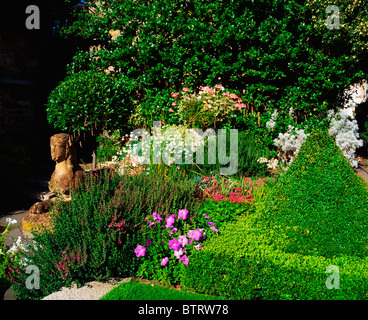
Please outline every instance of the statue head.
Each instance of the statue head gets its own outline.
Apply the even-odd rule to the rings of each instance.
[[[69,157],[70,153],[70,138],[69,134],[63,133],[59,133],[61,134],[57,134],[53,135],[50,139],[51,155],[52,160],[57,162],[61,162],[65,160]]]

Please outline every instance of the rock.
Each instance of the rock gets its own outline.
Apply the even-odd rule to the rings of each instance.
[[[52,226],[50,216],[50,212],[45,212],[47,213],[39,214],[34,214],[28,213],[22,220],[22,226],[23,230],[28,231],[36,231],[44,228],[47,229],[51,230]]]
[[[38,202],[31,206],[31,207],[29,210],[29,214],[42,214],[48,212],[52,204],[52,201],[50,200],[45,200],[47,201]]]

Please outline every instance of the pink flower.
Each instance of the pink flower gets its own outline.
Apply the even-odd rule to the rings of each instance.
[[[158,214],[155,212],[152,214],[154,220],[156,220],[159,224],[162,220],[162,217]]]
[[[204,177],[203,180],[203,182],[206,182],[210,181],[211,178],[209,177]]]
[[[189,238],[193,239],[194,240],[199,241],[199,240],[202,235],[201,231],[198,229],[194,230],[189,230],[188,234]]]
[[[171,108],[170,107],[169,112],[173,112],[175,111]]]
[[[215,92],[215,90],[214,89],[207,86],[205,86],[204,88],[203,86],[203,91],[207,93],[210,93],[211,94]]]
[[[177,232],[178,229],[177,228],[173,228],[169,233],[170,237],[173,233]]]
[[[235,99],[234,100],[239,98],[235,93],[231,93],[230,96],[231,99]]]
[[[151,229],[154,224],[153,222],[149,221],[148,224],[149,222],[149,226]]]
[[[169,259],[170,258],[166,257],[162,259],[161,264],[163,266],[165,266],[169,260]]]
[[[236,189],[235,187],[235,191],[241,192],[242,190],[242,188],[241,187],[237,187]]]
[[[180,242],[176,239],[175,238],[169,241],[169,249],[171,249],[175,251],[179,250],[179,249],[181,246]]]
[[[169,215],[167,219],[166,218],[166,223],[165,227],[167,228],[171,228],[175,221],[175,215]]]
[[[207,224],[211,226],[215,226],[217,224],[213,222],[207,222]]]
[[[224,90],[224,88],[221,84],[217,84],[216,86],[215,84],[215,88],[222,90]]]
[[[179,94],[179,92],[174,92],[176,93],[172,92],[171,95],[173,98],[177,99],[177,98]]]
[[[190,90],[188,87],[185,87],[181,90],[185,92],[186,92]]]
[[[188,240],[186,236],[184,235],[180,235],[179,238],[178,242],[179,240],[179,243],[183,246],[181,247],[185,247],[188,243]]]
[[[207,219],[210,219],[210,217],[206,214],[204,212],[203,216]]]
[[[147,246],[151,244],[152,244],[152,239],[147,239],[145,243],[146,246],[147,244]]]
[[[184,254],[186,250],[181,248],[179,248],[179,250],[174,251],[174,256],[178,259]]]
[[[218,229],[214,227],[211,227],[210,229],[217,233],[218,233]]]
[[[188,211],[187,209],[180,209],[178,212],[178,218],[184,220],[186,220],[187,219]]]
[[[137,257],[141,257],[145,256],[146,248],[144,246],[138,245],[136,249],[133,251],[135,252]]]
[[[223,93],[223,96],[229,96],[230,93],[227,91]]]
[[[181,257],[180,260],[184,265],[188,265],[189,260],[187,256],[185,255]]]

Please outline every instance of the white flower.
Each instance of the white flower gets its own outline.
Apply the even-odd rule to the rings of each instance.
[[[272,158],[267,165],[268,168],[271,169],[276,169],[278,166],[278,159]]]
[[[17,220],[9,218],[6,218],[6,222],[7,222],[12,225],[18,222],[17,221]]]
[[[262,157],[258,159],[257,162],[262,163],[268,163],[268,159],[264,157]]]
[[[273,114],[271,116],[270,120],[266,123],[266,127],[268,130],[272,130],[276,126],[276,122],[278,115],[278,111],[276,110],[274,110]]]
[[[356,119],[352,119],[352,117],[347,110],[342,109],[337,112],[336,116],[340,119],[331,116],[331,125],[329,131],[329,133],[335,141],[347,159],[353,167],[357,167],[358,163],[356,160],[356,148],[363,146],[363,140],[359,139],[358,126]]]
[[[281,150],[288,158],[289,163],[291,163],[298,153],[302,145],[305,141],[308,135],[304,133],[304,129],[295,129],[295,133],[291,133],[294,129],[294,127],[290,125],[289,124],[288,131],[284,133],[279,133],[278,139],[275,139],[274,142],[275,146],[281,149]]]

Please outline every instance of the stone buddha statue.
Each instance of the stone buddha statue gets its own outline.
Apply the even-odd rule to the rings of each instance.
[[[52,160],[56,162],[55,170],[54,171],[49,182],[49,190],[58,194],[69,195],[71,189],[76,189],[82,180],[83,182],[84,172],[77,163],[75,153],[75,149],[70,137],[69,134],[62,133],[53,135],[50,139],[51,155]]]

